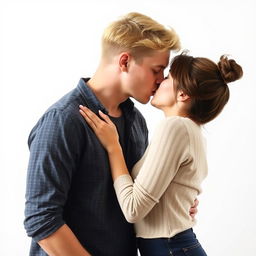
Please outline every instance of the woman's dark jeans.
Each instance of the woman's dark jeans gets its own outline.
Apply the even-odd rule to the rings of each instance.
[[[179,233],[173,237],[169,238],[158,238],[150,239],[138,238],[137,240],[139,249],[141,256],[207,256],[205,252],[200,244],[197,239],[192,229],[189,229],[180,233]]]

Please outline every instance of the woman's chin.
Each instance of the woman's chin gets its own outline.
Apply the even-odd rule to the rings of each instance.
[[[152,98],[150,102],[151,105],[155,107],[154,98]]]
[[[150,104],[154,107],[159,109],[159,108],[158,104],[154,101],[154,97],[150,102]]]

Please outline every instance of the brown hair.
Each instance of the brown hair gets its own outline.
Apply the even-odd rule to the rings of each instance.
[[[222,110],[229,99],[229,89],[227,83],[232,82],[242,77],[243,73],[241,66],[237,64],[235,60],[229,59],[224,55],[220,57],[218,64],[206,58],[197,57],[197,58],[182,53],[174,58],[171,64],[170,73],[174,82],[174,87],[176,91],[181,90],[191,98],[191,105],[188,114],[191,119],[200,124],[204,124],[214,119]]]

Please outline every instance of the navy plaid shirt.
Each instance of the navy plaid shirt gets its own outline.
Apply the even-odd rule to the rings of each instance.
[[[84,247],[94,256],[131,256],[136,255],[136,245],[133,225],[126,222],[117,201],[109,166],[108,155],[93,132],[79,113],[79,104],[87,106],[96,113],[99,109],[106,113],[107,111],[98,100],[92,91],[86,84],[87,79],[80,79],[78,86],[49,108],[31,131],[28,142],[30,150],[30,155],[27,178],[25,216],[24,223],[28,236],[32,237],[30,256],[48,255],[36,243],[50,235],[66,223],[71,229]],[[145,121],[130,99],[120,105],[125,121],[125,135],[123,148],[128,168],[130,171],[134,164],[142,157],[147,145],[147,129]]]

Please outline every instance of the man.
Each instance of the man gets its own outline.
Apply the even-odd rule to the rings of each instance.
[[[112,23],[104,32],[102,40],[102,57],[98,68],[92,78],[80,80],[78,86],[48,109],[33,129],[29,137],[30,156],[27,180],[25,219],[25,227],[28,234],[32,239],[30,255],[84,256],[88,255],[105,256],[131,256],[136,255],[136,243],[133,226],[126,222],[117,201],[109,169],[108,156],[93,132],[88,126],[79,112],[79,105],[85,105],[96,113],[100,110],[108,114],[115,123],[118,129],[123,150],[125,154],[127,165],[130,171],[133,166],[142,156],[147,145],[147,128],[144,118],[134,106],[129,96],[142,103],[147,103],[163,79],[163,70],[168,64],[170,50],[179,49],[179,39],[175,32],[164,27],[149,17],[136,13],[130,13],[121,19]]]

